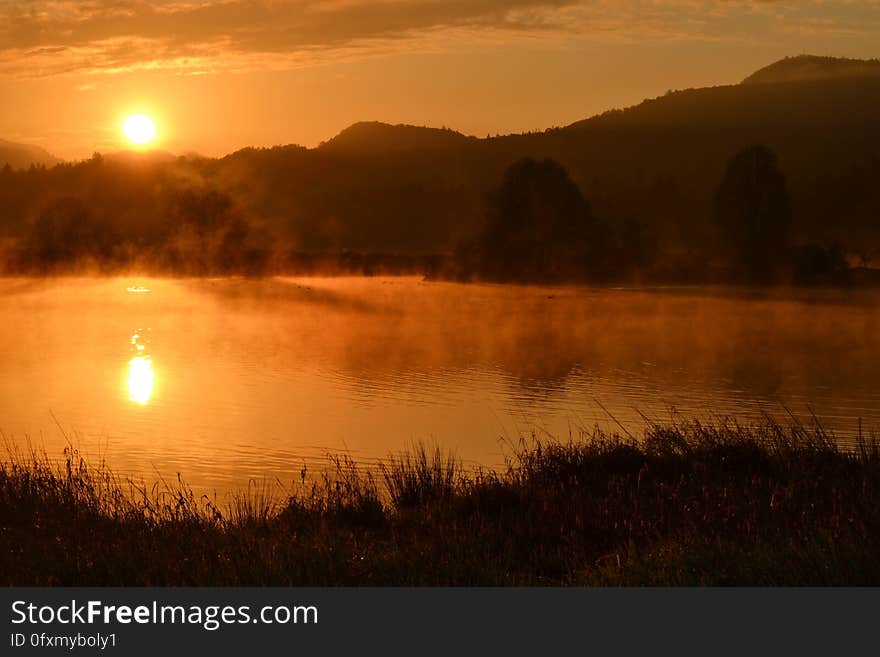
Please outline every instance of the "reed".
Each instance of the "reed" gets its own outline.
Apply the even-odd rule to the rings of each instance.
[[[874,437],[861,437],[854,446],[843,447],[819,425],[741,424],[731,420],[711,423],[687,422],[651,426],[638,438],[591,430],[568,442],[525,438],[513,449],[506,466],[496,471],[467,470],[450,454],[418,444],[372,471],[343,456],[332,458],[327,469],[313,476],[304,471],[292,490],[257,482],[224,503],[194,493],[181,478],[148,486],[116,477],[104,464],[88,464],[72,449],[56,464],[44,454],[8,449],[0,470],[0,584],[15,585],[880,585],[880,448]]]

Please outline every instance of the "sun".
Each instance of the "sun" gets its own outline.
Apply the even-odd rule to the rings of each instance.
[[[123,123],[123,130],[128,140],[134,144],[140,146],[145,145],[152,141],[156,135],[156,127],[154,121],[148,116],[144,114],[134,114],[127,117]]]

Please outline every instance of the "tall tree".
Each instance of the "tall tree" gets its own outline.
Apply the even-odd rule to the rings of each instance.
[[[725,174],[714,199],[714,217],[722,232],[724,250],[754,278],[763,278],[771,275],[788,259],[789,228],[791,220],[790,200],[785,177],[779,168],[776,154],[766,146],[754,145],[739,152],[729,160]]]
[[[478,268],[485,277],[503,280],[561,279],[583,276],[590,244],[590,232],[594,222],[590,205],[584,198],[580,190],[562,166],[553,160],[538,161],[528,158],[514,163],[507,169],[500,187],[490,200],[487,219],[478,244],[479,257]]]

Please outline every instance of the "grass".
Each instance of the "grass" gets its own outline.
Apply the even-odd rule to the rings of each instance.
[[[731,421],[712,424],[692,422],[650,427],[639,441],[594,430],[575,442],[525,441],[501,471],[464,471],[453,457],[418,446],[375,471],[364,471],[348,458],[334,458],[332,467],[315,479],[304,474],[288,497],[267,486],[253,485],[224,506],[197,496],[182,483],[148,488],[118,479],[104,467],[91,467],[70,450],[63,465],[53,465],[45,456],[10,453],[0,465],[0,583],[8,585],[859,585],[880,584],[880,448],[875,440],[860,440],[854,449],[844,449],[819,426],[782,426],[772,422],[743,426]]]

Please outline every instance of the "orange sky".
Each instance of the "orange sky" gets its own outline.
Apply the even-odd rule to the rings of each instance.
[[[120,125],[125,114],[139,111],[154,116],[160,133],[156,146],[179,153],[193,151],[216,156],[244,146],[295,143],[314,146],[358,119],[445,126],[478,136],[547,128],[664,93],[667,89],[738,82],[750,72],[783,56],[804,53],[872,58],[880,55],[880,3],[872,1],[772,0],[219,0],[3,0],[0,13],[0,138],[38,144],[66,159],[124,148]]]

